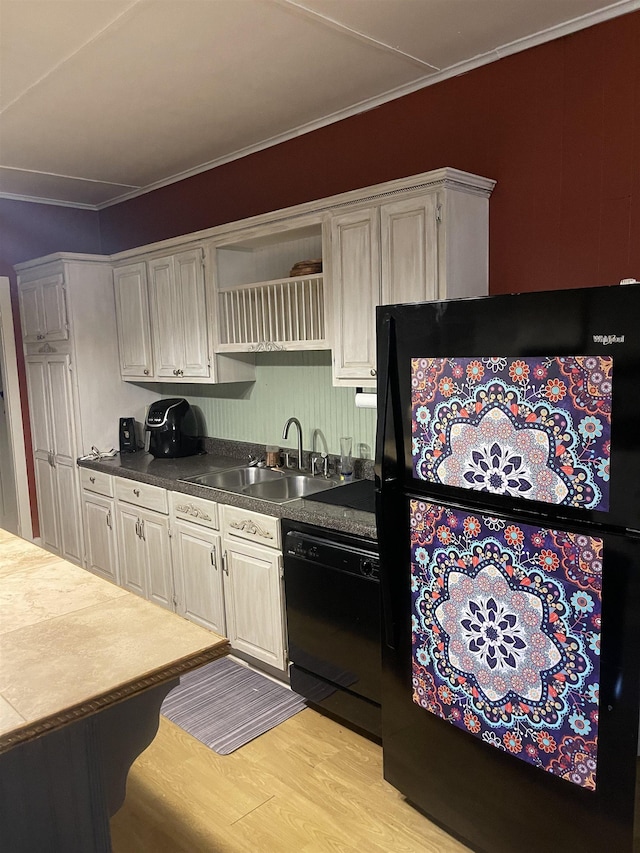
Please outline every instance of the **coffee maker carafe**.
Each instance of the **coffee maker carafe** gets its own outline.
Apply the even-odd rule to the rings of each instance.
[[[195,455],[199,450],[199,444],[197,424],[195,414],[187,400],[183,398],[168,398],[157,401],[150,405],[145,422],[145,428],[148,433],[148,450],[155,458],[174,458]]]

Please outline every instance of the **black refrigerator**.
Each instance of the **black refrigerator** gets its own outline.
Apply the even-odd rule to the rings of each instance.
[[[383,749],[385,778],[430,818],[473,849],[487,853],[596,853],[633,851],[640,656],[640,285],[623,285],[378,307],[378,420],[376,458],[376,504],[383,601]]]

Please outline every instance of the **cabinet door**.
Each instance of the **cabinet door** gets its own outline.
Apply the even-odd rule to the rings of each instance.
[[[230,543],[226,541],[226,572],[224,580],[225,606],[227,622],[227,634],[232,647],[283,671],[286,665],[284,643],[284,620],[281,569],[281,553],[264,548],[242,544]]]
[[[144,263],[137,263],[114,270],[114,281],[121,374],[123,378],[150,378],[153,374],[153,368],[147,285],[146,267]]]
[[[170,610],[175,610],[168,517],[148,510],[139,510],[140,526],[140,533],[145,557],[147,584],[147,599]]]
[[[155,371],[156,377],[176,377],[182,367],[184,334],[180,301],[178,295],[173,256],[155,259],[149,262],[149,289],[151,316],[153,333],[153,344]]]
[[[61,274],[41,281],[42,314],[44,326],[43,332],[46,340],[67,340],[69,336],[63,279]]]
[[[24,343],[32,342],[43,339],[44,331],[44,320],[42,316],[42,304],[40,282],[33,282],[19,287],[19,301],[22,335]]]
[[[333,377],[336,384],[374,385],[376,373],[375,307],[380,303],[380,270],[379,219],[376,207],[331,216],[331,284],[333,291],[333,331],[334,339],[333,362]]]
[[[123,587],[147,599],[147,586],[145,562],[145,554],[139,534],[138,536],[140,521],[137,507],[122,503],[116,503],[118,555],[118,560],[120,572],[120,582]]]
[[[52,462],[52,457],[42,456],[42,454],[35,454],[34,462],[36,483],[36,493],[38,505],[38,514],[41,546],[56,554],[61,554],[61,539],[59,525],[57,503],[57,483],[55,471]]]
[[[200,526],[177,521],[174,526],[172,540],[173,571],[176,600],[176,612],[194,622],[223,636],[226,635],[222,579],[220,535]]]
[[[210,373],[204,271],[204,261],[202,249],[199,248],[177,254],[175,258],[175,271],[178,295],[180,300],[183,323],[183,345],[182,362],[180,366],[185,377],[208,377]]]
[[[114,501],[85,491],[83,497],[83,506],[86,559],[86,568],[97,575],[115,583],[119,584],[117,557],[117,547],[115,531],[115,522]]]
[[[53,459],[55,470],[57,504],[58,508],[61,539],[61,554],[65,559],[81,564],[83,551],[78,478],[76,463],[77,452],[75,436],[70,360],[68,355],[50,355],[45,357],[47,378]]]
[[[405,302],[417,302],[436,299],[438,295],[437,193],[426,196],[383,204],[380,209],[381,222],[382,294],[382,305]]]

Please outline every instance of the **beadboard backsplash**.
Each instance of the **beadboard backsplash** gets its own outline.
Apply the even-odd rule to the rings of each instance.
[[[292,416],[298,417],[303,429],[303,445],[305,450],[325,450],[331,454],[340,454],[340,436],[351,436],[353,440],[353,455],[365,459],[373,459],[375,447],[376,410],[355,408],[355,388],[336,388],[332,384],[330,351],[298,352],[266,353],[256,355],[256,381],[252,383],[239,383],[216,385],[162,386],[162,396],[184,396],[203,418],[205,435],[218,438],[276,445],[293,449],[297,448],[297,431],[292,427],[285,442],[281,437],[285,421]]]

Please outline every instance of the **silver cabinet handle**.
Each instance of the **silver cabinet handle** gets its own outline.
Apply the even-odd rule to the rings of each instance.
[[[374,368],[373,367],[370,371],[370,375],[373,377],[375,377],[377,374],[377,370]]]
[[[148,376],[150,372],[149,369],[145,368],[143,372],[145,376]]]
[[[144,524],[144,520],[141,520],[140,525],[141,535],[142,541],[146,541],[145,531]]]
[[[174,376],[178,376],[178,371],[177,369],[173,369],[173,371],[172,371]]]
[[[136,520],[135,529],[136,534],[140,539],[140,520],[138,519]]]
[[[91,483],[94,484],[95,484],[95,478],[94,476],[90,476],[89,478]]]
[[[177,374],[178,376],[182,376],[184,375],[184,371],[182,369],[178,369]]]
[[[112,526],[112,513],[110,509],[109,510],[106,517],[106,523],[109,529],[113,529]]]
[[[140,490],[135,488],[134,487],[133,492],[136,497],[139,497],[140,493]]]
[[[222,562],[223,570],[224,574],[229,575],[228,562],[228,558],[227,551],[225,551],[222,558]]]
[[[212,546],[210,554],[211,564],[213,568],[217,570],[216,549],[215,545],[213,546]]]

